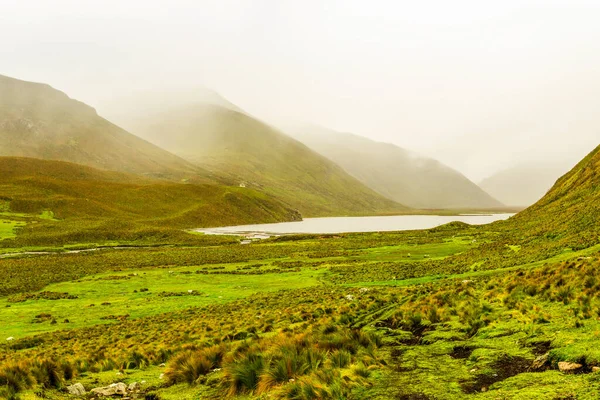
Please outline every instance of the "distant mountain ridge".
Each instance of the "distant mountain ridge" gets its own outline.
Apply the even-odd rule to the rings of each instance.
[[[562,168],[554,164],[550,165],[539,165],[521,165],[500,171],[485,179],[480,182],[479,186],[493,196],[509,206],[530,206],[539,200],[544,196],[557,180],[568,168]]]
[[[44,84],[23,81],[0,75],[0,156],[15,156],[67,161],[104,169],[161,177],[180,178],[193,176],[208,180],[208,173],[178,157],[133,135],[99,116],[93,108],[81,102],[71,99],[64,93]]]
[[[197,101],[193,103],[179,106],[154,115],[144,114],[142,118],[133,119],[127,125],[133,132],[162,147],[216,174],[224,175],[240,184],[259,189],[277,197],[296,208],[305,216],[360,215],[390,213],[406,210],[403,206],[369,189],[333,162],[275,128],[241,111],[237,108]]]
[[[495,199],[463,175],[435,160],[417,155],[407,150],[392,144],[377,142],[355,134],[337,132],[326,128],[310,125],[288,127],[286,131],[309,147],[335,162],[368,187],[389,198],[411,207],[423,209],[491,209],[503,207],[502,203]]]

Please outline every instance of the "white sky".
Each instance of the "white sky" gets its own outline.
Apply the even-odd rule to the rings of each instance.
[[[441,160],[477,181],[500,169],[529,160],[573,164],[600,143],[600,0],[424,0],[420,1],[388,0],[197,0],[193,1],[123,0],[0,0],[0,74],[49,84],[97,108],[101,115],[115,109],[116,99],[142,90],[167,90],[204,85],[214,89],[249,112],[271,122],[305,121],[394,143]]]

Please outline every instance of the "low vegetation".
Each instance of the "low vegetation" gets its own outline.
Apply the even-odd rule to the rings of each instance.
[[[299,213],[280,202],[254,190],[216,185],[175,183],[141,178],[136,176],[102,171],[70,163],[23,158],[0,157],[0,168],[3,172],[0,176],[2,219],[1,227],[11,225],[9,234],[6,228],[0,228],[0,234],[3,238],[14,236],[15,229],[20,229],[19,235],[11,241],[1,241],[0,247],[53,246],[74,243],[105,242],[179,243],[194,242],[194,238],[181,230],[195,227],[264,222],[278,222],[301,219]]]
[[[600,148],[562,179],[541,203],[508,221],[477,227],[456,223],[429,230],[388,233],[289,236],[241,245],[239,238],[196,235],[182,231],[152,237],[143,232],[123,249],[122,236],[99,247],[84,235],[78,246],[63,246],[57,229],[49,226],[81,227],[81,219],[64,217],[60,208],[14,208],[15,196],[4,200],[3,218],[27,223],[1,242],[0,323],[6,336],[0,342],[0,397],[11,399],[69,399],[68,386],[79,382],[87,390],[119,382],[140,384],[139,396],[148,399],[549,399],[595,399],[600,389],[600,353],[596,345],[600,331],[600,280],[595,276],[600,264],[600,236],[594,220],[598,215]],[[58,244],[45,247],[21,246],[45,228]]]

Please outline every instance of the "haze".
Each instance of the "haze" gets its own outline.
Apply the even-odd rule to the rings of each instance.
[[[280,0],[156,1],[0,1],[0,73],[21,79],[45,82],[97,108],[107,118],[119,113],[122,99],[148,92],[190,91],[199,86],[210,87],[251,114],[271,123],[308,122],[398,145],[438,159],[478,181],[502,169],[525,163],[564,165],[565,172],[599,143],[600,69],[600,4],[596,1],[422,1],[284,1]]]

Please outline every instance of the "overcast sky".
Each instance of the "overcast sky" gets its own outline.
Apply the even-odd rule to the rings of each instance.
[[[600,143],[600,0],[441,0],[437,1],[371,0],[192,0],[188,1],[114,0],[0,0],[0,74],[49,84],[93,106],[104,116],[115,110],[115,100],[132,93],[209,86],[257,117],[273,122],[304,121],[385,141],[437,158],[477,181],[500,169],[528,161],[573,164]]]

